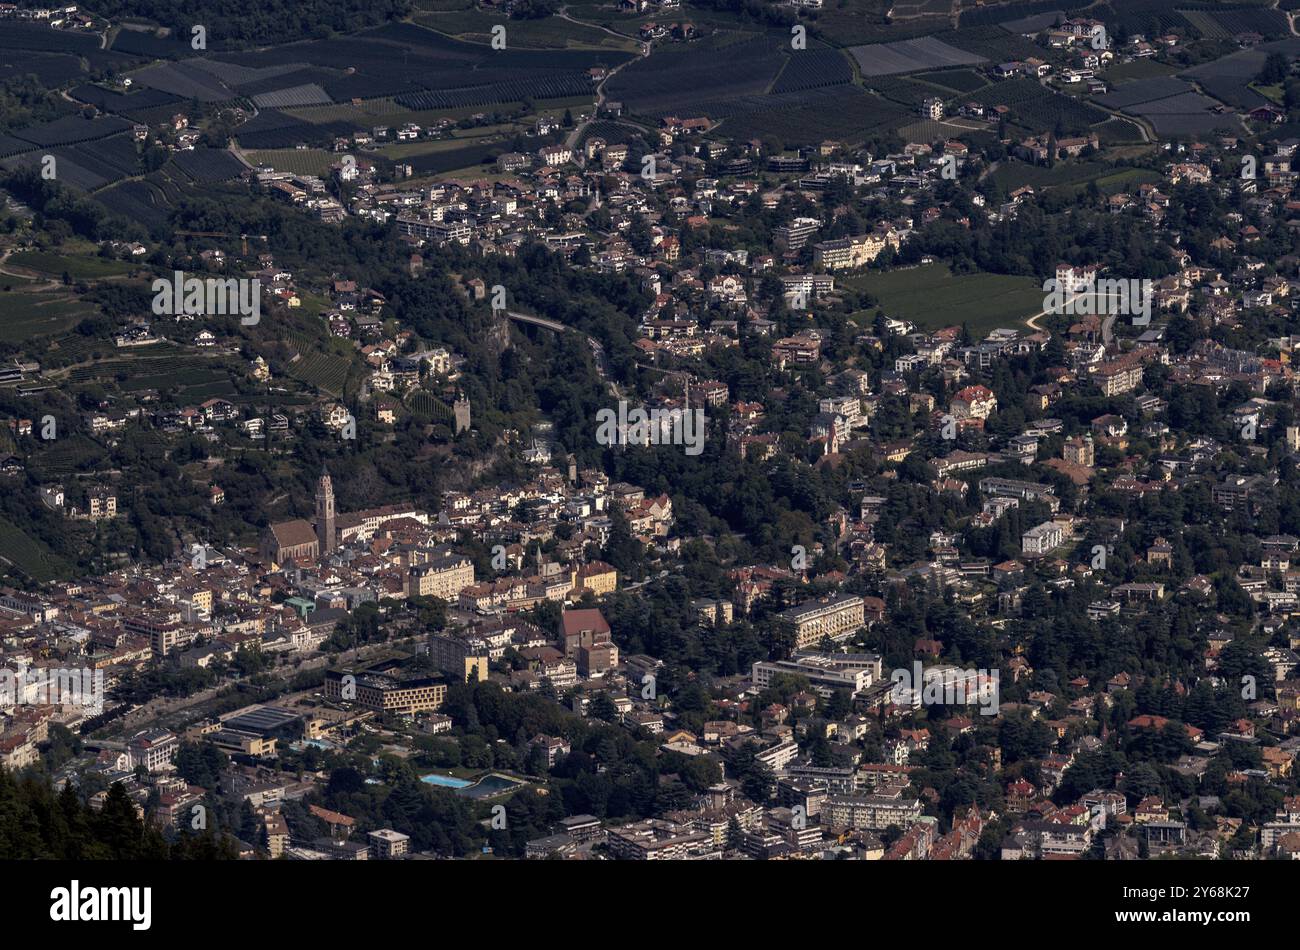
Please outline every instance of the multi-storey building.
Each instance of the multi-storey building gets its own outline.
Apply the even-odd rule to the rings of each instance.
[[[800,648],[819,643],[825,638],[833,640],[846,638],[864,624],[865,614],[863,598],[853,595],[840,595],[823,600],[811,601],[783,611],[780,617],[794,626],[796,647]]]

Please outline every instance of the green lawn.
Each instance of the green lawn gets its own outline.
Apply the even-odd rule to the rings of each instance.
[[[1039,282],[1032,278],[980,273],[954,275],[946,264],[933,264],[918,267],[871,273],[842,281],[847,286],[873,294],[888,317],[907,320],[924,329],[931,330],[966,323],[973,337],[979,339],[998,327],[1013,328],[1042,309],[1044,295]],[[873,320],[874,308],[853,315],[865,325]]]

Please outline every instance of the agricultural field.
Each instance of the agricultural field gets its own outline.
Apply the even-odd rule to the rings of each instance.
[[[937,72],[923,73],[912,76],[911,78],[960,94],[968,94],[989,85],[989,80],[983,75],[970,69],[955,69]]]
[[[301,107],[333,103],[331,98],[325,90],[315,83],[304,83],[304,84],[255,95],[251,97],[253,104],[259,108],[284,108]]]
[[[852,66],[841,51],[830,49],[809,49],[791,54],[772,88],[773,93],[791,92],[850,83],[854,79]]]
[[[589,68],[617,66],[632,57],[635,43],[594,28],[551,18],[537,21],[509,20],[509,36],[535,38],[544,49],[512,44],[500,51],[409,22],[395,22],[349,35],[296,43],[286,49],[222,52],[146,66],[130,76],[141,91],[127,95],[91,86],[77,88],[79,98],[121,115],[134,115],[189,100],[211,103],[245,100],[253,102],[261,111],[238,130],[239,143],[246,149],[262,150],[327,144],[332,137],[374,125],[371,115],[474,108],[543,99],[593,98]],[[441,25],[477,36],[477,29],[493,26],[494,15],[465,9],[421,13],[422,17],[451,18]],[[384,99],[381,109],[367,110],[357,104]],[[574,45],[575,33],[591,41]],[[8,140],[0,140],[0,154],[9,146]],[[138,35],[124,42],[141,43]]]
[[[39,337],[52,336],[67,332],[95,311],[93,307],[62,291],[33,293],[16,290],[8,292],[0,292],[0,343],[23,343]],[[6,282],[11,279],[6,275],[0,275],[0,281]]]
[[[57,87],[80,79],[84,74],[80,59],[72,55],[52,52],[48,53],[14,50],[0,48],[0,82],[28,75],[35,75],[46,86]]]
[[[893,101],[913,109],[921,104],[925,99],[933,97],[938,90],[909,78],[893,76],[873,77],[865,81],[865,85],[871,90]]]
[[[995,137],[994,133],[983,129],[976,130],[949,122],[942,122],[930,120],[920,120],[898,128],[898,135],[907,141],[928,143],[960,137],[978,145],[982,142],[992,142]]]
[[[374,153],[394,161],[405,161],[427,155],[463,149],[472,146],[496,143],[502,150],[508,146],[502,144],[504,139],[521,130],[513,125],[506,125],[491,127],[487,126],[464,131],[460,134],[438,139],[399,143],[391,143],[379,147]]]
[[[431,125],[444,118],[455,121],[480,115],[499,116],[504,120],[516,116],[522,104],[513,103],[503,104],[500,112],[473,107],[462,107],[454,109],[411,110],[397,104],[392,97],[354,103],[307,107],[283,110],[286,115],[309,124],[337,125],[368,130],[378,125],[395,126],[412,123],[422,126]],[[534,101],[529,117],[544,115],[561,116],[566,108],[575,112],[590,109],[594,101],[594,90],[587,89],[583,95],[550,100]]]
[[[1043,294],[1040,283],[1033,278],[980,273],[955,275],[944,263],[873,273],[846,279],[845,285],[874,295],[887,316],[908,320],[920,327],[932,330],[963,321],[977,340],[998,327],[1013,327],[1042,310]],[[853,315],[859,322],[870,323],[873,309]]]
[[[79,190],[90,191],[139,173],[139,151],[130,136],[125,134],[114,134],[96,141],[55,147],[35,147],[29,145],[21,152],[15,152],[12,145],[5,148],[11,154],[2,162],[6,168],[27,167],[42,167],[46,154],[54,158],[53,170],[57,181]]]
[[[849,51],[854,57],[863,76],[873,76],[908,73],[985,62],[985,57],[947,44],[931,36],[918,39],[852,47]]]
[[[1186,31],[1190,24],[1186,17],[1168,0],[1109,0],[1092,15],[1105,21],[1111,31],[1122,29],[1130,33],[1150,33],[1157,30],[1161,33],[1177,30]],[[1189,2],[1186,6],[1197,6],[1197,2]]]
[[[629,65],[608,81],[605,88],[608,98],[622,101],[631,113],[652,117],[676,113],[687,115],[712,114],[700,103],[765,95],[786,65],[785,43],[775,38],[751,34],[742,41],[723,44],[715,38],[680,48],[669,48]]]
[[[1300,38],[1293,38],[1264,44],[1253,49],[1239,51],[1216,60],[1193,67],[1179,74],[1184,78],[1194,82],[1208,95],[1232,106],[1247,109],[1269,104],[1269,100],[1249,86],[1262,68],[1270,52],[1282,52],[1293,57],[1300,53]]]
[[[404,159],[405,163],[410,165],[416,176],[438,175],[493,163],[498,155],[509,150],[508,144],[500,141],[482,142],[429,152]]]
[[[1080,131],[1109,118],[1106,113],[1088,103],[1050,91],[1032,79],[1013,79],[1000,82],[973,95],[973,99],[987,106],[1004,105],[1010,108],[1010,120],[1030,130],[1050,131],[1060,122],[1067,131]]]
[[[10,565],[20,573],[38,582],[49,582],[68,573],[71,567],[44,544],[32,538],[7,519],[0,517],[0,562]]]
[[[1120,86],[1107,94],[1097,97],[1095,101],[1102,105],[1115,110],[1127,110],[1133,106],[1195,92],[1195,88],[1192,84],[1169,75],[1150,78],[1142,82],[1135,82]]]
[[[1095,127],[1094,130],[1097,134],[1101,145],[1105,147],[1120,145],[1138,144],[1143,142],[1143,137],[1137,126],[1132,122],[1117,118],[1114,118]]]
[[[166,344],[129,351],[117,350],[110,344],[97,343],[98,350],[85,354],[87,360],[108,350],[109,358],[74,366],[66,372],[66,381],[73,385],[96,384],[125,393],[157,392],[182,403],[197,403],[216,396],[228,396],[235,392],[232,368],[219,357],[202,355]]]
[[[1104,78],[1114,86],[1136,81],[1156,79],[1171,75],[1177,71],[1176,67],[1161,63],[1151,59],[1136,59],[1130,62],[1117,64],[1107,67]]]
[[[1106,194],[1113,194],[1129,191],[1135,191],[1141,184],[1157,184],[1163,181],[1163,177],[1159,174],[1148,169],[1131,168],[1119,170],[1097,178],[1096,183],[1099,189]]]
[[[1161,180],[1159,175],[1144,169],[1116,167],[1097,161],[1071,161],[1058,163],[1054,168],[1020,162],[1006,162],[993,172],[991,178],[1002,188],[1008,191],[1027,185],[1038,189],[1071,188],[1083,187],[1094,180],[1103,191],[1116,192],[1135,187],[1144,181],[1155,182]]]
[[[826,3],[817,16],[810,31],[825,41],[840,46],[850,46],[904,39],[925,34],[948,25],[949,4],[930,0],[842,0],[842,2]],[[892,12],[893,16],[887,20],[886,14]]]
[[[1006,23],[1037,15],[1060,10],[1067,12],[1088,6],[1091,0],[1034,0],[1030,2],[989,5],[977,5],[976,0],[963,0],[960,21],[961,27],[988,26]]]
[[[477,9],[466,9],[449,12],[425,12],[416,15],[415,22],[434,30],[472,42],[487,43],[494,25],[505,25],[508,44],[513,47],[549,49],[589,48],[606,48],[635,52],[637,43],[630,38],[616,37],[598,27],[554,17],[537,20],[510,19]]]
[[[179,152],[173,158],[174,165],[197,183],[210,183],[229,180],[238,177],[246,167],[228,151],[211,148],[197,148],[191,151]]]
[[[746,112],[726,119],[721,129],[724,134],[737,139],[760,137],[776,138],[786,146],[814,144],[828,138],[855,144],[876,133],[892,128],[913,113],[903,106],[853,88],[823,93],[822,98],[806,98],[801,101],[777,102],[778,97],[768,97],[772,102],[771,108]]]
[[[125,275],[134,270],[131,265],[122,261],[98,257],[92,248],[77,250],[43,251],[18,251],[8,257],[7,264],[33,271],[57,279],[66,274],[74,280],[92,280]]]
[[[345,357],[319,352],[306,353],[291,364],[288,370],[289,375],[322,391],[335,396],[342,395],[351,363]]]
[[[1021,36],[1010,33],[994,25],[966,27],[964,21],[962,28],[935,34],[933,38],[945,44],[978,56],[991,63],[1023,59],[1039,55],[1041,51],[1033,42]],[[967,16],[963,13],[963,21]]]
[[[107,453],[102,445],[82,433],[74,433],[69,436],[61,437],[51,443],[38,442],[36,450],[32,453],[42,469],[58,476],[67,476],[76,472],[95,468],[107,458]]]
[[[590,123],[584,128],[580,140],[580,144],[595,136],[602,139],[607,143],[614,144],[626,143],[634,139],[647,137],[648,133],[638,127],[627,123],[605,120],[598,120]]]
[[[158,234],[169,223],[173,210],[182,199],[201,189],[201,182],[197,182],[172,162],[140,179],[125,181],[96,192],[93,196],[112,213],[136,222]]]
[[[253,165],[267,165],[277,170],[295,174],[321,176],[326,174],[331,163],[338,161],[333,153],[320,149],[270,149],[245,151],[245,159]]]
[[[1179,13],[1200,30],[1207,37],[1213,39],[1229,39],[1241,33],[1254,32],[1266,37],[1286,36],[1289,32],[1285,15],[1279,11],[1260,7],[1249,8],[1238,7],[1233,9],[1194,10],[1180,9]]]
[[[563,71],[555,70],[544,76],[526,75],[470,87],[442,90],[426,90],[398,95],[395,100],[400,106],[412,110],[440,110],[473,107],[485,107],[534,99],[555,99],[581,96],[592,89],[592,83],[585,73],[578,71]]]

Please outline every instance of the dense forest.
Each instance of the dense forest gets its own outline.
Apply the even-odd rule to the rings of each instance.
[[[17,775],[0,769],[0,855],[9,860],[218,860],[238,857],[231,840],[210,829],[196,833],[184,832],[168,838],[154,825],[142,820],[120,782],[110,787],[101,807],[97,811],[84,802],[71,782],[58,792],[43,778]]]

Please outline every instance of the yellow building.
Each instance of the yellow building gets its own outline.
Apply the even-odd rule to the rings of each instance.
[[[600,561],[594,561],[579,568],[576,575],[576,583],[578,588],[592,591],[595,595],[600,596],[613,592],[617,589],[618,575],[616,569],[607,563]]]

